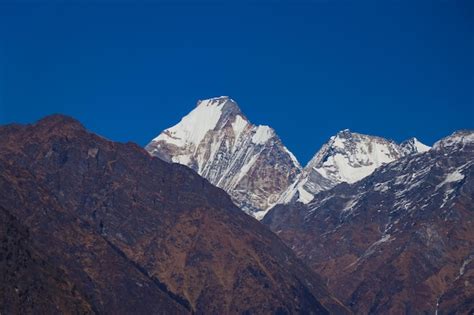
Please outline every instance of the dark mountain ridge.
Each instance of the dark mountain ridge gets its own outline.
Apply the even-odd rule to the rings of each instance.
[[[70,310],[69,305],[78,305],[78,312],[115,314],[142,313],[180,314],[185,313],[309,313],[320,314],[349,312],[342,304],[330,296],[320,278],[303,265],[285,245],[274,234],[236,207],[225,192],[213,186],[187,167],[167,163],[152,157],[143,149],[134,144],[115,143],[86,131],[79,122],[65,116],[55,115],[46,118],[33,125],[12,125],[0,127],[0,207],[18,228],[28,234],[27,249],[41,254],[41,259],[51,271],[62,275],[64,283],[49,285],[47,273],[35,267],[46,294],[57,296],[48,307],[60,310]],[[27,276],[17,280],[8,280],[0,285],[1,289],[10,292],[13,287],[27,283],[32,279]],[[2,312],[22,308],[20,300],[11,298],[2,302],[0,308]],[[7,243],[8,251],[20,248],[14,243]],[[59,294],[57,287],[69,292]],[[41,264],[38,257],[33,265]]]

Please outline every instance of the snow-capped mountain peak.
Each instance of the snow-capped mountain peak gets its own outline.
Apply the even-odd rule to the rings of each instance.
[[[300,171],[301,167],[294,155],[284,146],[274,130],[268,126],[262,125],[257,126],[250,123],[248,119],[244,116],[236,102],[228,97],[224,96],[199,101],[196,107],[177,124],[165,130],[148,144],[146,148],[151,154],[170,162],[174,162],[186,165],[192,168],[215,185],[227,191],[237,205],[247,212],[259,218],[263,216],[266,210],[276,202],[284,190],[293,182]]]
[[[431,149],[431,147],[426,145],[419,141],[416,137],[409,138],[411,139],[406,140],[400,144],[401,149],[402,149],[405,154],[411,154],[422,153],[427,151]]]
[[[337,133],[337,135],[330,138],[329,142],[318,152],[313,160],[308,164],[313,168],[317,170],[323,177],[339,182],[344,182],[353,183],[369,175],[375,168],[399,158],[403,155],[395,142],[379,137],[366,135],[352,132],[347,129]]]
[[[204,138],[208,131],[215,129],[218,124],[222,119],[223,116],[235,116],[240,114],[240,109],[234,101],[227,97],[220,97],[198,101],[197,105],[188,115],[184,116],[178,124],[166,130],[152,141],[165,141],[168,143],[178,146],[182,146],[187,144],[198,145]],[[246,122],[245,118],[241,117],[242,121]]]
[[[309,203],[317,193],[327,190],[342,182],[354,183],[371,174],[374,170],[382,165],[389,163],[401,157],[405,154],[402,150],[395,142],[376,136],[371,136],[353,132],[348,129],[344,129],[328,140],[309,162],[295,183],[292,184],[282,195],[280,199],[280,203],[286,203],[297,200],[303,203]]]
[[[438,150],[440,150],[444,148],[455,147],[460,147],[461,150],[465,145],[469,144],[474,143],[474,130],[461,130],[455,132],[449,136],[446,137],[438,141],[433,145],[433,149]]]

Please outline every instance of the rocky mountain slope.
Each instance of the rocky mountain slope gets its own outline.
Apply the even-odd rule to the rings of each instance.
[[[79,314],[93,314],[93,308],[86,298],[77,291],[72,282],[60,269],[50,264],[45,260],[41,251],[34,247],[33,242],[26,227],[6,210],[0,207],[0,313],[5,314],[55,314],[59,313],[66,314],[75,312]]]
[[[275,204],[284,190],[295,180],[301,169],[300,165],[294,156],[282,143],[273,129],[267,126],[256,126],[250,123],[233,100],[227,97],[219,97],[198,102],[197,106],[176,125],[164,131],[146,146],[146,150],[166,161],[179,163],[188,166],[217,186],[228,192],[234,202],[246,212],[258,218],[263,217],[267,209]]]
[[[278,203],[288,203],[296,201],[304,203],[308,203],[313,199],[315,194],[330,189],[338,184],[343,182],[352,183],[359,181],[369,175],[377,168],[400,158],[405,155],[424,152],[430,148],[420,142],[415,138],[406,141],[399,145],[392,141],[380,137],[361,134],[352,132],[346,129],[338,133],[329,139],[315,155],[310,161],[295,181],[287,189],[280,198]]]
[[[262,221],[271,227],[314,270],[324,276],[330,289],[357,314],[471,314],[474,310],[474,286],[472,282],[474,274],[474,226],[474,131],[461,131],[437,142],[432,149],[424,153],[406,156],[377,169],[369,176],[353,184],[341,184],[330,190],[317,194],[309,204],[299,203],[275,206]]]
[[[62,116],[50,116],[33,125],[12,125],[0,127],[0,223],[2,281],[0,288],[9,298],[0,300],[0,313],[19,310],[54,313],[75,313],[128,314],[132,313],[163,314],[209,313],[214,314],[256,313],[268,314],[311,313],[315,314],[346,313],[347,309],[329,294],[321,279],[298,260],[289,248],[274,234],[236,207],[226,193],[187,168],[177,164],[169,164],[151,156],[137,145],[114,143],[88,132],[75,120]],[[48,301],[47,305],[37,305],[34,301]]]

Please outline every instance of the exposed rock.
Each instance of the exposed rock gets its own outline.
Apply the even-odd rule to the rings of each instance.
[[[312,202],[307,205],[301,203],[277,206],[269,212],[262,222],[269,225],[287,244],[317,272],[324,276],[331,291],[358,314],[434,314],[438,309],[438,314],[471,314],[474,309],[473,271],[474,225],[474,132],[462,131],[441,140],[425,153],[410,155],[376,169],[373,174],[351,185],[343,183],[328,191],[317,194]]]
[[[406,141],[399,145],[392,141],[380,137],[361,134],[352,132],[346,129],[338,133],[329,139],[315,155],[305,167],[294,183],[283,192],[278,202],[284,204],[298,201],[304,203],[308,203],[320,192],[328,190],[341,183],[354,183],[372,174],[378,167],[394,161],[406,155],[420,152],[424,152],[430,148],[414,138]]]
[[[296,178],[301,168],[298,162],[291,152],[283,145],[273,129],[267,126],[256,126],[251,124],[234,101],[227,97],[219,97],[198,102],[197,107],[187,115],[176,125],[164,131],[149,143],[146,148],[151,154],[159,157],[166,161],[179,163],[188,166],[217,186],[228,192],[234,202],[246,212],[260,219],[270,207],[276,203],[282,193]]]
[[[62,270],[49,263],[37,249],[32,245],[32,241],[28,231],[20,222],[5,209],[0,207],[0,314],[91,314],[96,312],[87,301],[86,297],[81,295]]]

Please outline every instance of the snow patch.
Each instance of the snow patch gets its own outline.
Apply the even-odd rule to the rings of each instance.
[[[333,142],[332,145],[335,147],[339,148],[344,149],[344,143],[341,138],[337,136],[338,137],[334,137],[334,136],[329,139],[334,141]]]
[[[255,133],[252,138],[252,142],[255,144],[264,144],[273,136],[273,132],[271,128],[269,126],[261,125],[259,126],[258,126]]]
[[[304,186],[302,186],[298,188],[299,197],[298,200],[299,201],[305,204],[307,204],[311,202],[314,198],[314,195],[309,192],[307,192],[304,188]]]
[[[390,189],[389,184],[388,182],[384,182],[382,183],[378,183],[374,186],[373,190],[376,191],[383,193],[384,192],[388,191]]]
[[[464,175],[462,173],[461,174],[457,168],[456,170],[448,174],[445,179],[441,183],[437,185],[436,189],[438,189],[446,184],[454,182],[462,181],[460,180],[464,179]]]
[[[242,133],[248,125],[248,122],[244,119],[243,119],[241,115],[237,115],[233,123],[232,124],[232,128],[234,132],[235,139],[238,139]]]
[[[416,149],[418,153],[422,153],[430,150],[431,148],[431,147],[424,144],[419,141],[418,140],[417,138],[413,138],[414,142],[414,146]]]
[[[184,165],[190,165],[191,163],[191,156],[187,155],[177,155],[179,156],[174,156],[173,155],[172,160],[174,163],[178,163]]]

